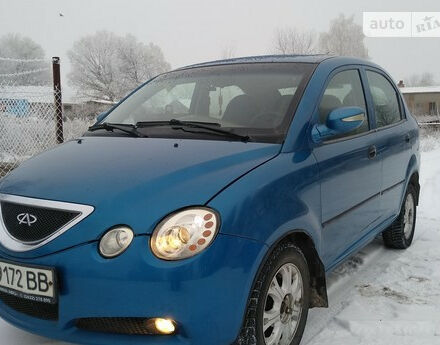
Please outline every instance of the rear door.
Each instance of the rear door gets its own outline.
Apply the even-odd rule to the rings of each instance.
[[[367,69],[366,72],[377,131],[377,141],[378,157],[382,162],[381,205],[383,220],[396,215],[400,209],[400,202],[404,191],[406,176],[410,155],[410,133],[403,109],[403,103],[395,85],[388,77],[379,70],[373,69]]]
[[[328,115],[333,109],[345,106],[357,106],[366,110],[367,120],[359,129],[352,132],[325,142],[315,147],[313,151],[319,166],[321,185],[321,190],[323,241],[324,264],[328,267],[335,264],[351,251],[351,247],[362,237],[362,232],[371,227],[380,215],[380,200],[381,168],[380,162],[376,158],[376,136],[370,125],[370,118],[367,108],[360,70],[356,67],[339,70],[331,75],[321,99],[315,119],[321,123],[325,123]]]

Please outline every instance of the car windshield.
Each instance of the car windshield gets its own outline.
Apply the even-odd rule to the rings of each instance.
[[[203,123],[236,134],[248,136],[256,141],[279,142],[283,140],[303,89],[314,68],[314,64],[292,63],[253,63],[191,68],[172,72],[162,75],[141,87],[112,111],[104,120],[108,124],[138,125],[139,130],[151,136],[174,137],[178,131],[169,128],[165,131],[163,122],[171,121]],[[196,136],[208,133],[200,130],[185,131],[186,136]]]

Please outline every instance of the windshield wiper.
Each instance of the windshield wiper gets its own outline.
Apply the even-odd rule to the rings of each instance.
[[[136,127],[140,128],[144,127],[165,126],[171,126],[172,128],[185,130],[186,132],[185,128],[203,129],[209,131],[213,134],[224,136],[237,139],[241,141],[246,142],[250,140],[250,137],[247,135],[242,135],[234,133],[230,131],[218,128],[222,126],[218,123],[207,122],[185,121],[181,121],[176,119],[172,119],[168,121],[137,122]],[[198,131],[196,132],[192,131],[192,133],[208,133],[206,132]]]
[[[103,129],[107,131],[112,131],[116,129],[129,134],[135,137],[148,137],[148,136],[138,131],[135,125],[129,124],[115,124],[104,122],[105,123],[97,124],[92,126],[87,130],[91,131],[95,131],[98,130]]]
[[[151,121],[137,122],[136,125],[138,127],[145,127],[164,126],[174,125],[175,124],[180,125],[183,123],[188,124],[213,126],[216,127],[221,127],[220,123],[205,121],[207,122],[199,121],[183,121],[175,119],[170,119],[172,120],[158,121]]]

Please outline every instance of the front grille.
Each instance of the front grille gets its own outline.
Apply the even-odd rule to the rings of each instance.
[[[7,230],[12,237],[22,242],[28,243],[32,243],[44,240],[45,239],[81,214],[80,212],[69,211],[54,209],[31,206],[8,202],[1,202],[1,206],[3,222]]]
[[[82,318],[76,320],[76,327],[85,330],[94,332],[111,333],[119,334],[138,335],[151,335],[155,333],[148,324],[150,319],[146,318],[129,317],[125,318],[117,317],[105,317],[103,318]]]
[[[9,307],[21,313],[37,318],[47,320],[51,320],[55,321],[58,320],[58,304],[52,304],[32,301],[14,296],[0,291],[0,300]]]

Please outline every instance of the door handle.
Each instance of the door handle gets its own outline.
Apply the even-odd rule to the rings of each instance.
[[[411,135],[407,134],[405,136],[405,142],[409,143],[410,141],[410,136]]]
[[[373,145],[369,147],[368,152],[368,158],[370,159],[374,159],[377,155],[377,150],[376,146]]]

